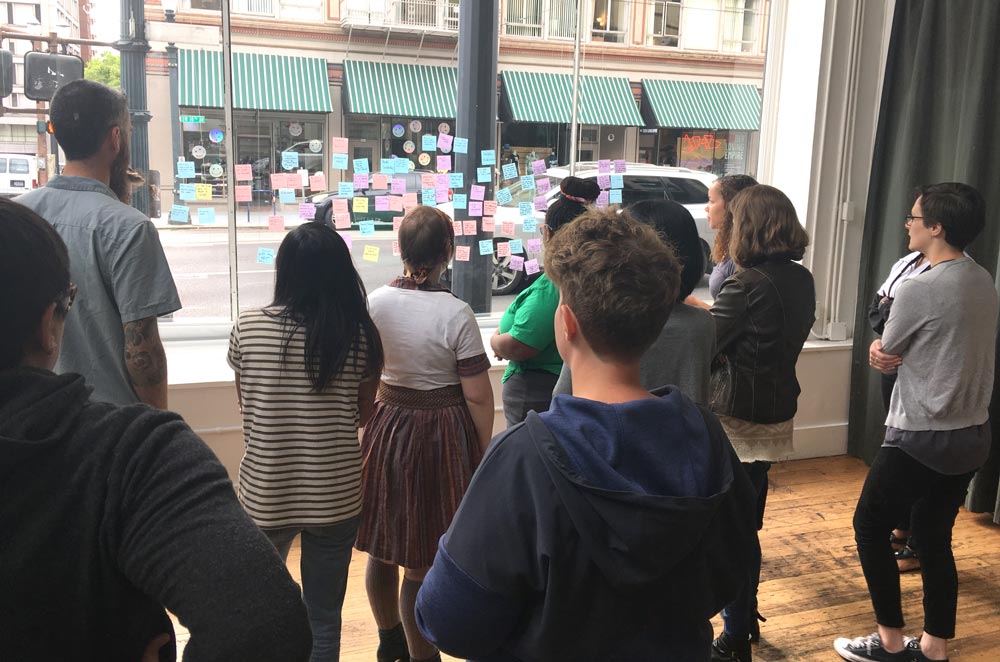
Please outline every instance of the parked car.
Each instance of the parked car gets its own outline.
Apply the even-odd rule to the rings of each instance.
[[[0,196],[7,197],[13,197],[27,192],[37,187],[37,161],[34,155],[3,153],[0,157]]]
[[[713,174],[684,168],[628,163],[623,174],[622,207],[644,200],[673,200],[685,206],[694,217],[705,255],[706,273],[711,271],[710,249],[716,233],[709,228],[705,211],[708,198],[708,188],[717,177]],[[537,232],[523,232],[523,218],[519,210],[520,203],[533,203],[537,190],[522,190],[520,180],[510,180],[508,188],[512,195],[511,202],[498,206],[494,219],[497,230],[494,235],[494,244],[521,238],[525,243],[525,259],[537,259],[542,265],[544,255],[527,253],[527,239],[541,237]],[[497,296],[515,293],[528,285],[533,279],[524,272],[510,270],[508,257],[500,258],[494,253],[492,292]],[[552,203],[559,190],[559,182],[570,174],[567,165],[547,169],[545,175],[550,181],[550,191],[546,194],[546,206]],[[575,176],[585,179],[597,179],[598,174],[598,162],[582,162],[577,164]],[[514,236],[504,236],[501,229],[504,222],[514,223],[515,231]],[[539,227],[544,220],[544,211],[534,211],[534,218]],[[453,206],[449,203],[438,206],[450,216],[454,214]]]

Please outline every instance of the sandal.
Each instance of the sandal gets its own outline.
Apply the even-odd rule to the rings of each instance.
[[[917,552],[907,545],[894,553],[895,558],[900,572],[911,572],[920,569],[920,562]]]

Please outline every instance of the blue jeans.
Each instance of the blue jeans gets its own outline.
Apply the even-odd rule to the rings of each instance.
[[[310,662],[339,662],[341,634],[341,613],[346,591],[352,551],[361,518],[357,516],[332,525],[309,527],[296,526],[263,531],[285,561],[295,536],[301,533],[301,571],[304,602],[307,610],[313,636],[313,644]]]
[[[736,600],[722,611],[725,632],[739,639],[749,636],[751,626],[756,618],[757,610],[757,592],[760,578],[761,560],[759,548],[755,548],[749,575]],[[756,525],[758,532],[762,527],[768,487],[768,473],[771,463],[763,460],[743,464],[757,493]]]

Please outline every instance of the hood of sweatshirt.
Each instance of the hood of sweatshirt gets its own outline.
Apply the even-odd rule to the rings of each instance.
[[[593,561],[612,586],[627,588],[658,579],[669,573],[676,564],[695,550],[734,480],[730,444],[718,425],[712,433],[700,409],[677,389],[666,386],[653,393],[659,397],[611,405],[570,396],[556,396],[548,412],[529,420],[532,434],[571,521]]]

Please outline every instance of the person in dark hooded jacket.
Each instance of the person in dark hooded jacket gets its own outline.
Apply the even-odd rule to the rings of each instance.
[[[735,595],[733,588],[749,567],[750,549],[759,543],[752,522],[754,491],[717,419],[670,385],[650,393],[641,386],[639,359],[661,331],[676,300],[680,267],[672,251],[650,228],[623,214],[592,209],[560,231],[546,249],[546,267],[561,296],[554,321],[559,352],[573,372],[574,396],[558,395],[547,413],[537,414],[495,438],[476,472],[417,598],[416,617],[424,636],[451,655],[480,661],[709,661],[712,636],[710,618]]]
[[[178,415],[141,405],[118,406],[90,400],[91,390],[80,375],[52,373],[60,348],[64,321],[70,313],[77,289],[71,284],[67,249],[51,225],[23,205],[0,199],[0,244],[7,254],[0,264],[0,660],[57,660],[129,662],[169,661],[177,658],[168,608],[191,632],[184,660],[296,661],[309,659],[311,634],[299,591],[275,549],[243,511],[222,464]]]

